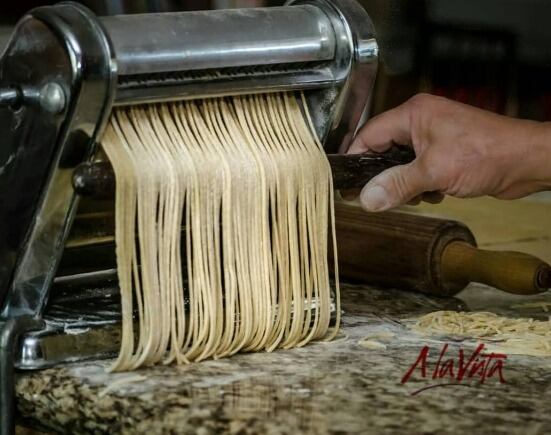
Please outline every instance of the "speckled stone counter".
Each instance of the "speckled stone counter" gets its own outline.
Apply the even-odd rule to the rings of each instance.
[[[419,337],[404,326],[405,319],[435,310],[466,308],[459,299],[430,299],[416,294],[347,285],[343,290],[343,308],[345,312],[340,337],[331,343],[315,343],[299,349],[271,353],[243,354],[232,358],[178,367],[156,367],[131,373],[105,374],[108,362],[77,364],[18,376],[17,392],[19,410],[28,422],[53,432],[70,433],[183,434],[248,433],[287,434],[305,433],[326,434],[363,433],[453,433],[534,434],[551,432],[551,359],[508,355],[503,368],[504,383],[499,383],[494,375],[481,384],[478,378],[467,379],[455,385],[418,391],[425,387],[441,383],[451,383],[449,379],[431,379],[431,369],[423,379],[421,370],[416,370],[406,384],[401,383],[402,377],[417,358],[422,347],[428,344],[430,368],[434,365],[443,344],[450,343],[446,358],[456,358],[460,346],[470,355],[476,343],[454,341],[443,336],[441,340]],[[477,308],[489,303],[491,298],[475,298]],[[361,341],[372,336],[379,346],[367,346]],[[472,293],[480,297],[480,288]]]

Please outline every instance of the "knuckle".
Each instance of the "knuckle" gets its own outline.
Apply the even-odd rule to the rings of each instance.
[[[447,99],[443,97],[433,95],[424,93],[421,93],[414,96],[408,100],[409,109],[414,113],[420,113],[418,114],[429,113],[433,116],[437,116],[450,110],[454,104]]]
[[[420,93],[410,98],[409,103],[413,108],[420,109],[426,108],[428,106],[432,104],[436,97],[432,95],[424,93]]]
[[[433,125],[433,120],[438,114],[439,97],[428,94],[421,93],[414,96],[406,103],[408,110],[410,119],[411,133],[413,142],[422,145],[429,140],[431,129],[431,125]]]
[[[402,201],[406,201],[410,199],[414,194],[410,192],[411,188],[414,184],[411,179],[406,168],[400,170],[395,172],[391,178],[390,181],[392,191],[395,193],[396,200]]]

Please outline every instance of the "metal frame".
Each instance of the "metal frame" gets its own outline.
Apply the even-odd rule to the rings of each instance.
[[[0,260],[4,266],[0,273],[0,306],[3,302],[1,317],[5,319],[23,315],[39,315],[44,308],[76,209],[77,198],[70,184],[72,169],[90,158],[110,112],[116,81],[116,71],[113,52],[98,20],[88,9],[75,3],[65,3],[57,6],[34,9],[19,24],[0,64],[3,87],[13,87],[22,95],[17,107],[4,107],[0,119],[3,126],[22,124],[1,145],[10,152],[4,166],[11,165],[0,177],[0,198],[4,199],[2,222],[4,233],[16,234],[14,241],[0,240]],[[27,62],[36,65],[32,73],[22,74]],[[22,175],[33,178],[28,182],[20,182]],[[14,183],[26,191],[22,192],[14,188]],[[49,99],[48,89],[55,89]]]
[[[332,91],[323,91],[311,93],[307,99],[309,108],[318,133],[325,132],[320,138],[328,153],[333,153],[346,151],[350,145],[359,126],[369,107],[369,98],[372,92],[377,74],[379,49],[377,44],[374,25],[366,10],[355,0],[289,0],[286,4],[290,5],[309,4],[316,5],[326,13],[330,19],[337,37],[337,45],[334,70],[339,80]]]
[[[34,330],[42,329],[44,325],[43,321],[27,316],[23,316],[11,319],[4,325],[0,324],[0,435],[13,435],[15,432],[15,377],[14,370],[16,355],[16,348],[19,340],[24,334]]]
[[[0,199],[2,203],[0,214],[0,306],[2,310],[0,317],[0,434],[13,434],[15,430],[14,368],[19,355],[21,338],[29,331],[45,329],[45,322],[40,318],[47,299],[76,209],[77,199],[70,182],[73,169],[92,155],[95,145],[110,112],[116,80],[116,72],[113,53],[99,22],[88,9],[75,3],[67,3],[54,7],[46,7],[33,10],[20,21],[0,63],[1,87],[10,91],[0,96],[0,123],[5,129],[0,156]]]

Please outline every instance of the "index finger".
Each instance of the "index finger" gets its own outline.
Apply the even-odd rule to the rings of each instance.
[[[347,153],[352,154],[357,154],[370,151],[377,152],[383,152],[390,148],[393,144],[407,145],[411,144],[411,119],[409,107],[406,103],[399,106],[375,117],[366,123],[358,133]]]

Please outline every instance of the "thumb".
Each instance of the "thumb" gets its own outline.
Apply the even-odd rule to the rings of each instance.
[[[385,171],[370,181],[362,190],[360,198],[363,207],[369,212],[384,211],[406,203],[415,197],[427,191],[431,190],[427,184],[427,179],[420,165],[419,158],[412,163],[405,165],[396,166]]]

